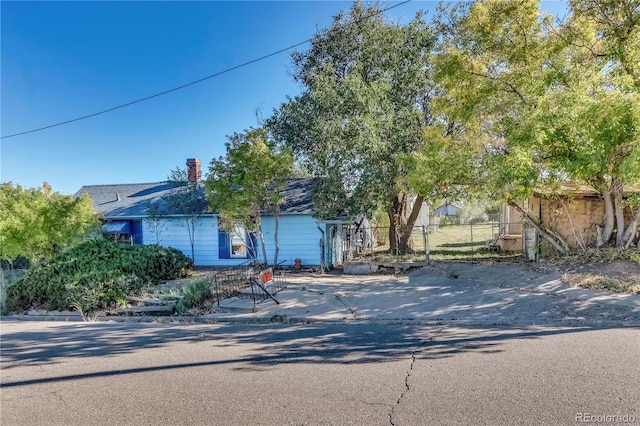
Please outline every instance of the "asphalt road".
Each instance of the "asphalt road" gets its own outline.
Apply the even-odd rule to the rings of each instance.
[[[454,424],[477,425],[576,424],[576,416],[589,420],[625,420],[640,422],[640,332],[639,328],[479,327],[425,326],[364,323],[338,324],[171,324],[20,322],[1,323],[0,420],[2,425],[87,425],[98,424],[135,425],[443,425]]]

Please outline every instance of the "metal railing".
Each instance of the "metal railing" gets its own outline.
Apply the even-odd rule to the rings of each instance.
[[[212,277],[212,287],[216,300],[219,306],[221,300],[231,297],[250,298],[256,303],[269,298],[286,287],[286,274],[284,270],[278,270],[274,271],[270,268],[265,267],[254,261],[250,261],[222,270],[216,271]],[[272,277],[272,281],[268,286],[263,280],[263,273],[267,270],[271,271]]]

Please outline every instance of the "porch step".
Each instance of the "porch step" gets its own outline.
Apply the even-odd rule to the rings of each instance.
[[[228,298],[221,300],[219,306],[221,310],[233,312],[256,312],[257,308],[251,298],[251,294],[249,294],[248,298],[244,298],[234,297]]]

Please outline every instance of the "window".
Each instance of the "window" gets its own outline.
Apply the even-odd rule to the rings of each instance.
[[[244,259],[253,258],[255,255],[254,245],[255,247],[255,239],[253,235],[249,234],[243,226],[238,225],[234,227],[232,231],[228,233],[222,229],[219,229],[218,238],[218,251],[219,259],[228,259],[233,258]]]
[[[247,233],[245,228],[241,226],[236,225],[230,235],[231,245],[231,252],[230,254],[232,258],[247,258]]]

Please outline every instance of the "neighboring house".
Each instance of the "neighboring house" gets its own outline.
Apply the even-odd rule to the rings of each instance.
[[[83,186],[74,196],[78,197],[86,192],[93,201],[95,209],[103,221],[103,232],[128,237],[133,244],[158,244],[177,248],[191,258],[191,245],[184,216],[168,211],[162,198],[174,188],[167,182]],[[279,217],[279,252],[278,261],[283,265],[294,265],[296,259],[300,259],[303,266],[311,265],[331,267],[341,262],[341,256],[336,254],[342,244],[340,238],[341,220],[324,221],[316,219],[311,199],[311,194],[314,180],[310,178],[289,179],[283,194],[285,199]],[[198,266],[230,266],[249,261],[256,255],[252,245],[253,238],[242,228],[237,228],[233,233],[228,233],[218,227],[218,216],[215,212],[204,211],[196,228],[194,242],[194,264]],[[273,216],[263,215],[262,223],[268,262],[272,262],[275,249],[273,238],[275,221]],[[164,215],[155,223],[149,218],[147,210],[148,203],[159,205]],[[190,180],[200,176],[200,172],[189,170]],[[199,167],[199,162],[187,162],[189,167]]]
[[[596,241],[596,225],[604,224],[604,203],[598,191],[586,185],[579,185],[563,184],[556,191],[538,190],[522,205],[527,213],[563,238],[571,248],[577,248],[581,245],[588,246],[594,245]],[[505,250],[530,251],[526,240],[529,227],[523,226],[523,220],[520,214],[512,207],[506,205],[501,208],[500,223],[501,234],[500,243]],[[640,189],[630,186],[624,197],[640,192]],[[625,210],[625,218],[628,222],[633,214],[628,206]],[[547,244],[542,240],[536,238],[535,244]]]
[[[575,185],[565,184],[555,191],[535,191],[534,195],[528,201],[529,214],[538,219],[543,224],[557,233],[573,248],[577,248],[581,245],[588,246],[596,244],[596,225],[604,225],[605,211],[604,203],[598,191],[591,187],[584,185]],[[626,186],[624,198],[640,193],[640,189],[633,186]],[[631,209],[628,205],[624,210],[625,222],[629,222],[633,214]]]
[[[434,210],[434,216],[439,217],[439,216],[456,217],[460,214],[462,209],[459,205],[445,203],[445,204],[441,205]]]

